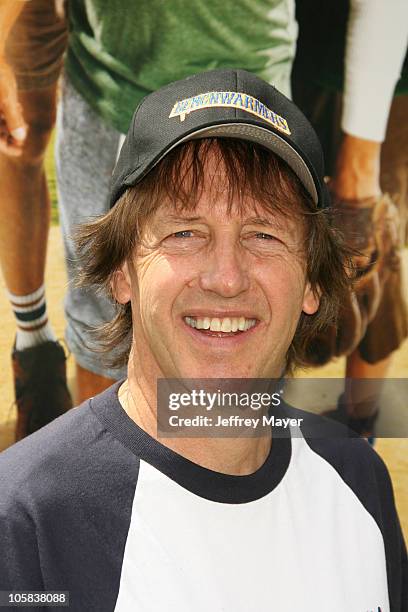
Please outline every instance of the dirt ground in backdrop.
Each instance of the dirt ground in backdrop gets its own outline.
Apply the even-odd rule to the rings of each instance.
[[[1,322],[0,331],[0,451],[12,443],[15,417],[15,408],[13,404],[13,396],[10,355],[15,332],[14,321],[3,289],[4,284],[0,278],[0,318]],[[50,319],[58,337],[63,339],[64,331],[64,319],[62,302],[66,285],[63,252],[59,226],[52,226],[50,234],[46,280],[48,310]],[[408,540],[408,439],[378,439],[376,443],[376,449],[386,463],[391,474],[398,508],[406,540]],[[325,377],[338,378],[342,377],[344,369],[344,360],[340,359],[323,368],[312,370],[301,374],[302,377]],[[405,343],[395,355],[391,376],[395,378],[406,378],[408,373],[408,342]],[[68,359],[68,374],[70,387],[74,392],[73,365],[73,358]],[[406,271],[408,268],[408,251],[405,255]]]

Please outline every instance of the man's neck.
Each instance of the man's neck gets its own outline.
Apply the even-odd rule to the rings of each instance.
[[[253,437],[227,438],[166,438],[159,441],[182,456],[203,467],[222,473],[234,475],[245,475],[253,473],[263,465],[270,451],[271,445],[271,436]],[[120,388],[118,394],[120,403],[130,418],[149,435],[157,440],[157,421],[156,402],[154,394],[150,388],[143,388],[143,384],[127,379]]]

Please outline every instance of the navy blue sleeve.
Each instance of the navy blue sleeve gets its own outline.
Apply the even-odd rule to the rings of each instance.
[[[0,591],[23,591],[30,590],[39,591],[44,590],[35,525],[33,518],[30,512],[30,502],[24,484],[19,478],[21,465],[25,463],[24,454],[24,445],[19,445],[11,452],[2,452],[0,459]],[[16,608],[1,608],[13,610]],[[34,607],[30,610],[40,610]]]
[[[119,587],[124,551],[131,515],[139,468],[138,459],[105,429],[88,403],[74,409],[0,454],[0,590],[70,591],[70,612],[110,612],[114,609]]]
[[[0,590],[43,590],[44,588],[41,571],[35,525],[23,497],[18,490],[14,495],[9,495],[5,481],[5,474],[0,475],[0,490],[2,491],[0,501]]]

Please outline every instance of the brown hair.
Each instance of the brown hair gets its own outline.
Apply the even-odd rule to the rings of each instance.
[[[203,139],[188,142],[173,149],[136,185],[128,189],[106,215],[81,226],[75,236],[81,263],[79,284],[83,286],[93,285],[106,290],[116,305],[116,315],[112,321],[95,330],[107,363],[115,367],[125,365],[129,355],[132,337],[132,318],[130,302],[124,305],[115,302],[111,286],[113,275],[125,261],[129,260],[142,236],[145,225],[166,198],[178,210],[193,210],[202,191],[206,159],[209,153],[215,153],[219,162],[223,164],[228,179],[229,199],[229,213],[235,204],[243,201],[243,195],[249,194],[266,210],[288,217],[298,217],[305,229],[304,251],[308,281],[320,297],[320,307],[314,315],[301,314],[295,335],[287,355],[287,370],[307,364],[306,353],[308,344],[317,334],[336,321],[338,309],[351,285],[347,268],[350,264],[349,252],[330,223],[329,210],[318,210],[296,175],[286,163],[268,150],[256,144],[234,139]]]

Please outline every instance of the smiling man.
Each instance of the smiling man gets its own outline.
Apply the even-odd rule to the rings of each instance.
[[[137,109],[112,179],[111,212],[81,229],[78,242],[84,261],[82,281],[107,288],[117,306],[117,317],[102,330],[103,356],[128,365],[128,378],[4,452],[0,458],[0,591],[69,591],[71,610],[79,611],[272,611],[349,612],[406,610],[406,554],[386,467],[364,440],[346,437],[338,426],[312,416],[295,426],[296,410],[271,403],[270,414],[291,424],[283,436],[270,427],[250,436],[157,438],[157,384],[162,379],[275,379],[303,362],[309,340],[335,317],[337,306],[348,289],[347,254],[330,226],[321,150],[314,132],[299,110],[274,88],[245,71],[208,72],[172,84],[148,96]]]

